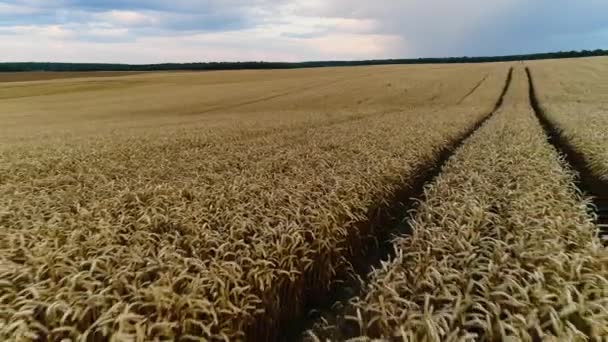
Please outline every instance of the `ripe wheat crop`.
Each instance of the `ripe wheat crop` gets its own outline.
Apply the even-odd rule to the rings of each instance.
[[[537,88],[540,105],[546,114],[548,119],[562,137],[566,141],[580,154],[595,176],[608,184],[608,114],[608,85],[605,81],[608,77],[608,58],[592,58],[583,60],[570,60],[535,63],[531,68]]]
[[[373,273],[365,295],[353,300],[344,317],[336,321],[319,324],[310,335],[311,340],[327,337],[363,340],[452,341],[472,340],[531,341],[539,340],[582,341],[589,340],[600,341],[608,338],[608,252],[601,244],[591,217],[587,212],[585,200],[573,185],[574,175],[549,143],[529,104],[526,75],[519,67],[501,109],[490,119],[453,155],[437,178],[426,190],[425,200],[420,204],[413,219],[412,235],[395,239],[396,256]]]
[[[212,85],[202,75],[138,75],[100,81],[74,80],[41,81],[0,87],[8,127],[3,129],[5,143],[0,150],[0,337],[7,340],[200,340],[271,339],[311,301],[326,294],[337,273],[350,269],[348,259],[362,239],[377,232],[364,224],[387,199],[490,111],[503,85],[507,66],[494,65],[475,70],[468,66],[438,67],[426,76],[409,81],[410,74],[394,73],[398,68],[361,68],[337,72],[329,77],[316,70],[307,78],[303,71],[277,72],[275,84],[267,74],[243,72],[241,83],[231,80]],[[120,104],[128,93],[140,101],[126,111]],[[183,99],[184,106],[169,96],[190,91],[196,97]],[[197,94],[193,90],[207,90],[224,100]],[[358,104],[360,94],[372,91],[371,98]],[[485,83],[468,96],[484,76]],[[357,109],[342,110],[346,102]],[[426,74],[415,67],[411,73]],[[223,78],[238,77],[228,72]],[[325,102],[308,102],[329,97]],[[175,109],[173,116],[162,114]]]

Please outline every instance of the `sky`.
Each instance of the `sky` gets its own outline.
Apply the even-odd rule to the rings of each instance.
[[[0,0],[0,62],[17,61],[141,63],[226,61],[286,61],[341,60],[460,56],[484,56],[587,49],[608,48],[608,0],[272,0]]]

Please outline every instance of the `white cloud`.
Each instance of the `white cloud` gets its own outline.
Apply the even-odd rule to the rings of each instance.
[[[303,43],[318,51],[324,56],[326,56],[330,59],[375,59],[391,57],[394,58],[399,57],[397,50],[391,47],[402,46],[402,41],[400,36],[379,35],[367,34],[369,35],[346,34],[330,34],[307,40]]]
[[[26,6],[10,4],[8,3],[0,3],[0,15],[22,15],[33,14],[39,12],[39,10],[35,8]]]
[[[97,28],[93,28],[87,31],[86,32],[87,35],[102,38],[123,38],[127,35],[129,34],[129,30],[125,28],[104,28],[101,27]]]
[[[135,11],[121,10],[111,10],[111,11],[99,13],[95,17],[101,21],[109,22],[116,25],[131,26],[149,26],[153,25],[158,24],[159,20],[152,15],[139,12]]]
[[[34,39],[57,40],[63,40],[75,37],[75,32],[60,25],[52,25],[40,26],[31,25],[27,26],[20,26],[0,27],[0,35],[9,36],[20,37],[21,39],[29,37]]]
[[[2,59],[6,61],[33,60],[81,62],[113,62],[146,63],[206,61],[226,60],[231,61],[265,60],[286,61],[329,59],[376,58],[384,57],[398,42],[399,37],[368,34],[332,34],[309,38],[293,38],[283,36],[269,28],[256,28],[251,30],[228,32],[218,32],[142,37],[126,42],[117,41],[111,44],[105,44],[93,41],[60,39],[47,35],[42,39],[31,40],[23,38],[30,36],[31,32],[27,30],[12,31],[10,35],[0,29],[0,46],[15,46],[3,54]],[[127,32],[117,29],[99,27],[86,30],[81,27],[79,34],[89,37],[111,38],[124,36]],[[49,28],[40,32],[50,32]]]

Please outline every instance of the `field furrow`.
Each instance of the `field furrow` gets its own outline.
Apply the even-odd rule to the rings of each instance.
[[[539,105],[546,115],[547,119],[556,132],[579,153],[595,176],[608,184],[608,98],[607,94],[608,86],[608,58],[597,58],[578,63],[572,61],[552,62],[544,64],[533,64],[530,69],[535,82]]]
[[[604,79],[608,74],[608,65],[605,58],[589,59],[576,63],[569,61],[538,63],[528,70],[534,99],[534,106],[539,118],[553,142],[566,157],[570,164],[574,166],[579,176],[577,181],[582,191],[593,197],[593,209],[596,214],[601,236],[608,246],[608,133],[608,97],[605,96],[608,85]]]
[[[441,173],[429,187],[412,220],[412,235],[395,239],[396,256],[374,272],[366,295],[354,300],[346,315],[334,323],[317,326],[313,333],[318,338],[328,337],[336,339],[359,337],[363,340],[378,338],[414,341],[499,340],[577,340],[608,338],[608,251],[602,247],[596,233],[597,228],[586,211],[587,200],[583,199],[574,184],[575,175],[550,144],[530,105],[526,75],[522,68],[518,68],[502,108],[465,142],[448,162]]]

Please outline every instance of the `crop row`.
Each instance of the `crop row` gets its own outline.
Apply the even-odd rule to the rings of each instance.
[[[578,63],[570,62],[552,62],[559,65],[547,64],[538,64],[530,68],[536,85],[540,106],[551,126],[565,143],[570,145],[582,158],[585,165],[595,177],[608,185],[608,114],[608,99],[606,93],[608,86],[605,80],[608,75],[608,64],[605,59],[591,60]]]
[[[511,340],[529,341],[550,339],[567,340],[606,339],[608,334],[608,250],[602,247],[597,236],[597,230],[586,210],[586,202],[574,186],[574,175],[549,143],[529,104],[525,72],[518,68],[503,108],[484,124],[450,159],[439,176],[426,190],[425,198],[413,218],[413,234],[395,240],[396,256],[373,273],[365,295],[352,301],[351,306],[340,319],[317,326],[313,336],[340,338],[353,337],[395,339],[410,341]]]
[[[201,135],[198,130],[184,131],[179,135],[142,135],[118,141],[104,140],[93,148],[66,145],[45,149],[4,150],[0,177],[0,265],[0,335],[3,339],[44,338],[57,341],[63,338],[97,340],[115,339],[154,340],[243,339],[265,340],[276,338],[280,328],[299,315],[308,302],[321,299],[338,273],[349,268],[348,259],[358,241],[377,232],[364,224],[389,197],[490,111],[503,83],[503,71],[461,106],[387,113],[301,129],[230,140]]]

